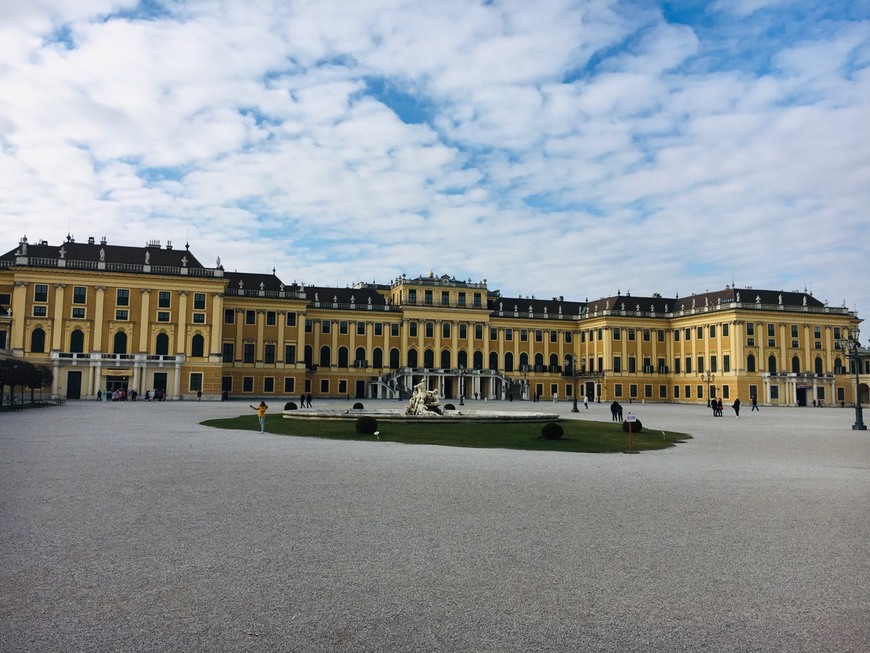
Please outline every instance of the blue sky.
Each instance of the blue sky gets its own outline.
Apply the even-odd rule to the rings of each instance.
[[[0,2],[0,221],[10,249],[21,234],[59,244],[69,230],[77,239],[106,236],[111,243],[134,245],[157,239],[189,244],[200,260],[256,273],[273,269],[285,280],[338,286],[434,272],[481,280],[509,295],[591,299],[616,293],[682,295],[736,285],[810,291],[821,300],[869,314],[870,194],[870,3],[763,0],[684,2],[393,0],[218,1],[42,0],[28,3]]]

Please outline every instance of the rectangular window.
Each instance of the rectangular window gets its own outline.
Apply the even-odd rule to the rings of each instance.
[[[799,336],[799,330],[798,325],[793,324],[790,326],[791,332],[791,338],[798,338]],[[835,328],[835,337],[839,337],[837,334],[838,329],[837,331]]]
[[[384,324],[380,322],[376,322],[375,324],[374,322],[374,335],[377,337],[382,337],[384,332]]]
[[[288,312],[286,315],[286,326],[295,327],[297,323],[297,314],[294,312]]]
[[[730,331],[729,324],[722,324],[722,335],[723,337],[727,337],[730,335]]]
[[[703,356],[698,356],[697,359],[697,373],[702,374],[704,373],[704,360]]]
[[[570,331],[566,331],[564,334],[565,343],[572,343],[572,334]]]
[[[667,386],[665,385],[660,385],[659,388],[659,398],[664,399],[668,398],[667,397]]]
[[[431,290],[425,290],[424,293],[424,303],[427,305],[432,305],[433,301],[433,294]]]
[[[157,322],[169,322],[170,320],[170,312],[166,311],[158,311],[157,314]]]
[[[313,320],[309,319],[305,319],[305,332],[308,333],[313,333]]]
[[[770,388],[770,396],[772,400],[778,400],[779,398],[779,387],[776,385],[771,385]]]
[[[715,355],[711,355],[710,364],[710,373],[714,373],[718,372],[718,365],[717,356]]]
[[[650,329],[643,329],[643,341],[646,342],[650,342],[651,340],[651,333]]]
[[[691,339],[691,329],[689,328],[685,328],[684,331],[684,340],[686,341],[690,341]]]
[[[129,289],[116,289],[116,306],[129,306],[130,294]]]
[[[80,286],[75,286],[73,290],[73,297],[72,302],[75,304],[85,304],[87,300],[87,288]]]
[[[520,332],[520,341],[523,342],[527,342],[528,340],[528,330],[526,329],[521,329]]]
[[[425,325],[425,336],[426,338],[430,338],[434,337],[434,323],[432,322],[426,322]]]
[[[558,331],[554,330],[550,330],[549,334],[550,342],[553,343],[558,343]]]
[[[347,335],[349,332],[349,322],[345,320],[339,320],[339,335]]]
[[[277,315],[276,311],[266,311],[266,326],[275,326],[277,323]]]
[[[696,385],[696,397],[700,399],[703,398],[703,387],[702,385],[698,385],[697,387]]]
[[[658,331],[657,329],[657,341],[660,342],[665,342],[665,332],[663,329],[659,329]]]
[[[747,322],[746,325],[746,332],[747,336],[754,336],[755,334],[755,324],[752,322]]]
[[[47,317],[47,306],[43,305],[37,305],[33,307],[33,317]]]
[[[723,385],[722,388],[722,398],[725,399],[729,399],[730,397],[730,386],[728,385]]]
[[[255,343],[244,343],[243,354],[243,363],[255,363]]]
[[[479,324],[475,324],[474,327],[474,333],[475,333],[474,337],[479,340],[483,339],[483,325]]]
[[[284,393],[291,393],[295,392],[295,377],[284,377]]]
[[[235,310],[230,308],[224,309],[224,323],[229,324],[234,324],[235,320]]]
[[[685,385],[684,388],[684,396],[687,400],[691,398],[691,388],[689,385]]]
[[[481,294],[479,293],[474,293],[473,298],[473,303],[474,307],[478,308],[481,307]]]
[[[233,376],[222,376],[222,383],[221,385],[222,391],[231,392],[233,389]]]
[[[716,337],[716,325],[710,325],[709,328],[709,337],[712,339]]]
[[[35,284],[34,291],[34,302],[41,302],[43,303],[48,301],[48,284]]]
[[[320,384],[320,393],[325,395],[329,393],[329,380],[327,379],[321,379]]]
[[[679,399],[680,397],[680,387],[676,385],[674,387],[674,397],[675,399]]]
[[[115,320],[122,321],[127,321],[129,318],[129,311],[126,309],[116,309],[115,314]]]
[[[614,387],[614,393],[616,397],[622,397],[623,393],[622,384],[615,384]]]
[[[696,337],[698,340],[702,340],[704,332],[703,327],[698,326],[696,330]]]
[[[617,356],[613,356],[613,372],[616,373],[620,373],[621,371],[621,357]]]
[[[636,330],[633,328],[629,328],[628,331],[628,340],[631,341],[635,341],[636,339]]]
[[[189,390],[193,392],[202,391],[202,381],[203,377],[202,373],[191,373],[189,379]]]
[[[245,325],[256,325],[256,311],[252,310],[245,310]]]
[[[814,338],[816,339],[820,339],[821,337],[821,327],[819,326],[814,326]]]
[[[449,292],[447,291],[442,291],[441,296],[441,305],[446,306],[450,305],[449,304]]]
[[[675,342],[679,342],[680,340],[680,331],[679,329],[675,329],[674,332],[674,340]]]
[[[730,354],[723,354],[723,372],[730,372]]]
[[[416,304],[417,298],[417,294],[415,289],[409,289],[408,299],[408,303],[411,304]]]
[[[254,380],[252,376],[244,376],[243,379],[243,386],[242,391],[248,393],[253,392]]]
[[[234,360],[234,343],[230,342],[224,342],[223,345],[223,350],[222,359],[224,363],[232,363]]]
[[[543,340],[543,331],[539,329],[535,331],[535,341],[538,342],[542,342]]]
[[[759,397],[757,387],[756,385],[750,385],[749,388],[749,395],[750,397],[754,396]]]
[[[629,370],[628,368],[629,373],[636,373],[636,358],[633,356],[629,356],[628,362],[629,364]]]
[[[614,341],[618,341],[621,340],[621,329],[619,328],[614,328],[612,333],[613,333],[612,337]]]
[[[331,321],[329,320],[322,320],[321,323],[321,333],[324,334],[330,334],[331,332]]]
[[[263,391],[266,393],[274,393],[274,377],[264,377],[264,384]]]
[[[637,398],[638,396],[638,388],[637,384],[630,384],[629,391],[629,396],[632,398]]]
[[[834,327],[833,332],[833,336],[835,341],[841,339],[841,328],[839,327]],[[795,335],[793,335],[793,337],[798,337]]]
[[[266,343],[264,346],[264,363],[269,364],[275,364],[275,357],[276,345],[273,343]]]
[[[681,359],[677,357],[677,358],[674,359],[674,373],[676,374],[680,374],[681,372]]]
[[[504,331],[505,337],[505,341],[512,341],[513,339],[513,329],[511,328],[505,328]]]
[[[775,337],[776,333],[775,332],[775,324],[771,323],[767,323],[767,329],[768,337]]]
[[[466,306],[466,293],[462,292],[458,293],[458,304],[461,308]]]
[[[418,335],[418,324],[416,321],[412,321],[408,323],[409,325],[409,336],[412,337],[417,337]]]
[[[296,346],[293,344],[285,344],[284,364],[296,364]]]
[[[363,321],[357,321],[356,326],[356,334],[359,335],[365,335],[366,331],[366,323]]]
[[[463,323],[459,323],[459,338],[464,340],[468,338],[468,335],[467,324]]]
[[[398,337],[400,332],[399,330],[401,326],[397,323],[393,323],[390,325],[391,329],[391,336],[396,337]]]
[[[442,337],[446,339],[451,337],[451,324],[446,321],[442,323]]]
[[[686,357],[685,360],[685,373],[687,374],[691,374],[692,372],[692,361],[690,357]]]
[[[171,291],[158,291],[158,308],[171,308]]]
[[[341,395],[347,395],[347,380],[345,379],[340,379],[338,382],[338,393]]]
[[[193,316],[193,323],[196,324],[205,324],[206,322],[206,314],[204,313],[194,313]]]
[[[194,293],[194,310],[205,310],[206,306],[206,293]]]

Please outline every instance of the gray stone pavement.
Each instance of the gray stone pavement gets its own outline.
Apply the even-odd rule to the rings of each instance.
[[[248,403],[83,403],[0,416],[0,652],[58,651],[363,651],[866,651],[870,636],[869,541],[870,435],[849,430],[855,413],[848,409],[770,408],[714,419],[706,408],[677,405],[626,405],[650,428],[689,431],[695,438],[673,449],[631,456],[475,450],[260,435]],[[203,418],[251,413],[250,431],[226,431],[199,426]],[[555,407],[569,418],[610,420],[604,403],[572,416],[568,402]],[[477,409],[528,410],[533,404],[469,402]]]

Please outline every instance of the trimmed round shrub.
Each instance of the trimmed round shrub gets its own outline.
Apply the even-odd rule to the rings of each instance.
[[[541,434],[544,439],[551,440],[558,440],[563,436],[564,432],[563,428],[558,423],[551,422],[544,425],[541,430]]]
[[[362,403],[358,402],[357,402],[353,405],[353,409],[364,409],[364,405]]]
[[[296,403],[292,401],[288,401],[284,406],[284,410],[297,410],[298,408],[297,404]]]
[[[455,405],[449,403],[444,406],[444,410],[456,410],[456,409]]]
[[[631,430],[632,434],[642,432],[642,424],[640,420],[636,420],[633,424]],[[627,433],[629,429],[629,422],[624,421],[622,425],[622,430]]]
[[[356,420],[355,429],[358,434],[367,435],[373,435],[378,429],[378,424],[376,419],[371,416],[361,416]]]

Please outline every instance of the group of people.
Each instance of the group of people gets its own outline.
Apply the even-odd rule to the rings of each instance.
[[[724,408],[722,398],[717,399],[712,399],[710,404],[713,410],[713,416],[718,417],[722,417]],[[741,403],[739,398],[736,398],[732,405],[736,418],[740,418],[740,411]],[[758,407],[757,399],[754,395],[752,398],[752,411],[761,411]]]
[[[312,407],[312,395],[309,393],[302,393],[300,396],[300,407],[303,408],[307,407],[310,408]]]
[[[616,401],[613,401],[610,406],[612,417],[612,421],[623,422],[623,406]]]
[[[114,390],[107,388],[104,396],[103,390],[98,390],[96,397],[96,401],[102,401],[105,395],[106,401],[137,401],[139,395],[135,389],[129,390],[126,388],[118,388]],[[165,401],[165,391],[162,389],[146,390],[144,397],[145,401]]]

